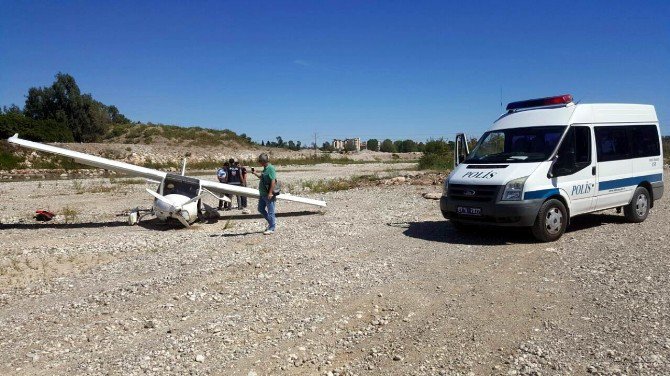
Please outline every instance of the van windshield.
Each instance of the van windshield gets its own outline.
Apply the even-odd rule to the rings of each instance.
[[[512,163],[535,162],[544,161],[548,159],[556,147],[566,127],[567,126],[542,126],[538,127],[528,127],[504,129],[486,132],[480,139],[474,149],[468,156],[465,162],[470,163]]]

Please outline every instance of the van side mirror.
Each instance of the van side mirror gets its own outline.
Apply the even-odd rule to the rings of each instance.
[[[458,160],[458,164],[463,163],[466,158],[466,155],[464,154],[460,154],[462,155],[459,155]]]
[[[551,178],[550,179],[555,177],[554,170],[554,168],[559,158],[558,154],[557,154],[552,158],[552,162],[550,166],[547,174],[547,178]]]
[[[467,142],[467,136],[463,133],[458,133],[454,141],[454,156],[453,160],[454,164],[454,168],[465,160],[466,157],[469,153],[469,148]]]

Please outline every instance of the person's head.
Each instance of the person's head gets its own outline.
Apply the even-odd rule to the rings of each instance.
[[[230,158],[228,162],[230,165],[234,165],[235,163],[235,162],[234,158]]]
[[[261,165],[265,167],[269,162],[269,158],[268,154],[264,153],[261,153],[258,157],[258,161]]]
[[[234,166],[236,166],[236,167],[240,165],[240,162],[239,161],[235,161]]]
[[[223,165],[225,167],[229,167],[229,162],[225,161]]]

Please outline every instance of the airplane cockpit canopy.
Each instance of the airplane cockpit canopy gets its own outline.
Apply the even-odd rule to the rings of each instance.
[[[191,198],[195,197],[198,195],[200,188],[200,183],[199,179],[194,178],[180,175],[172,174],[168,173],[164,179],[163,188],[163,195],[176,194],[182,195]]]

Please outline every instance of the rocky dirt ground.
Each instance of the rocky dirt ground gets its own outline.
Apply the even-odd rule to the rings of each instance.
[[[566,235],[555,243],[536,244],[526,231],[481,229],[459,234],[440,214],[437,201],[422,198],[423,193],[439,193],[439,186],[402,183],[307,195],[327,199],[329,207],[324,212],[293,203],[280,203],[277,234],[263,237],[260,216],[226,212],[221,220],[180,230],[149,219],[132,228],[117,214],[136,206],[150,206],[142,181],[97,179],[0,182],[0,374],[84,374],[155,375],[172,374],[217,375],[314,374],[331,375],[398,374],[532,374],[561,375],[584,374],[670,374],[670,200],[658,201],[645,223],[629,224],[612,210],[576,218]],[[411,165],[368,164],[353,166],[316,166],[279,169],[280,178],[297,186],[301,180],[375,173],[398,175],[393,169],[409,169]],[[69,224],[60,216],[46,224],[31,220],[34,209],[48,208],[60,214],[69,207]]]

